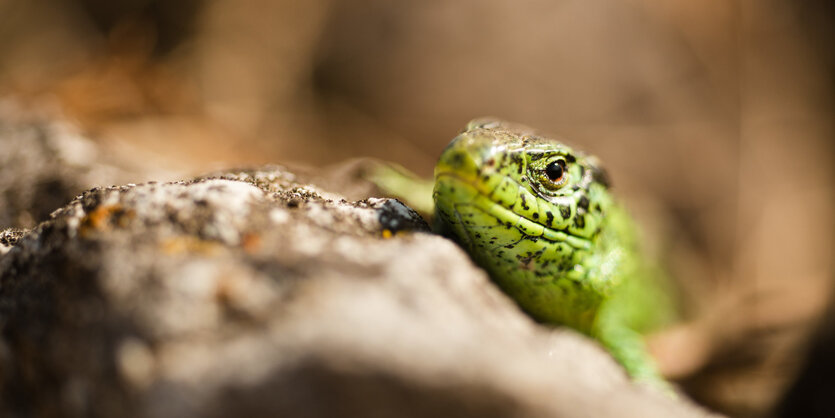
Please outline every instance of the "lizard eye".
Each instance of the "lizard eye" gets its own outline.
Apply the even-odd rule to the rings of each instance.
[[[545,169],[545,174],[550,181],[555,184],[561,184],[565,176],[565,162],[562,160],[557,160],[547,165]]]
[[[567,184],[570,176],[567,160],[565,155],[554,153],[550,154],[535,154],[531,153],[529,159],[529,175],[532,180],[531,185],[536,191],[542,195],[554,197],[558,195],[561,188]]]

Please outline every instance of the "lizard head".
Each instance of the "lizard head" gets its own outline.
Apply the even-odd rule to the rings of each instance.
[[[583,154],[556,140],[545,137],[526,127],[493,120],[474,120],[444,150],[435,169],[435,186],[433,195],[436,206],[436,224],[440,230],[460,243],[506,290],[524,292],[518,285],[520,275],[525,275],[526,286],[560,277],[585,285],[587,257],[593,250],[604,223],[607,210],[612,205],[608,190],[609,180],[595,157]]]
[[[434,197],[444,208],[453,205],[472,205],[487,213],[493,213],[501,223],[522,228],[525,235],[567,242],[578,247],[587,247],[599,231],[608,199],[609,179],[595,158],[574,150],[561,142],[541,136],[527,127],[492,120],[476,120],[469,123],[463,132],[454,139],[443,152],[436,167]]]

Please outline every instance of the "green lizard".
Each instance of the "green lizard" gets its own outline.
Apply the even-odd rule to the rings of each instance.
[[[635,229],[629,214],[611,197],[608,177],[596,158],[574,150],[566,145],[539,135],[528,128],[494,120],[474,120],[445,148],[435,168],[433,204],[414,194],[426,190],[407,176],[390,171],[377,173],[372,180],[384,189],[425,211],[434,205],[434,230],[457,241],[504,292],[514,299],[523,310],[540,322],[567,325],[598,340],[626,370],[634,380],[669,391],[669,386],[659,374],[646,349],[640,333],[670,317],[671,305],[658,279],[659,275],[639,254]]]

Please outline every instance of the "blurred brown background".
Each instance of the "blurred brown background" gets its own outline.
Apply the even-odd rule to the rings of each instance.
[[[257,0],[156,0],[0,0],[0,99],[67,117],[103,146],[153,167],[191,175],[222,166],[285,163],[324,166],[353,157],[370,156],[400,163],[428,176],[441,149],[469,119],[487,114],[527,124],[561,136],[606,160],[617,188],[646,228],[650,245],[680,284],[686,324],[657,336],[652,342],[668,374],[677,378],[697,401],[738,416],[768,416],[805,363],[808,341],[825,311],[833,277],[833,79],[833,8],[823,1],[686,0],[525,1]]]

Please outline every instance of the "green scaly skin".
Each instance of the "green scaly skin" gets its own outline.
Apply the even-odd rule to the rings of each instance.
[[[435,170],[434,197],[436,231],[457,241],[503,290],[534,318],[545,323],[567,325],[598,340],[626,370],[633,379],[672,394],[669,386],[659,374],[646,349],[640,332],[669,316],[670,308],[655,280],[658,274],[645,263],[638,253],[636,234],[631,218],[610,194],[607,177],[596,158],[583,154],[557,141],[540,136],[528,128],[497,121],[475,120],[444,149]],[[565,173],[557,182],[549,177],[546,168],[551,163],[563,164]]]

